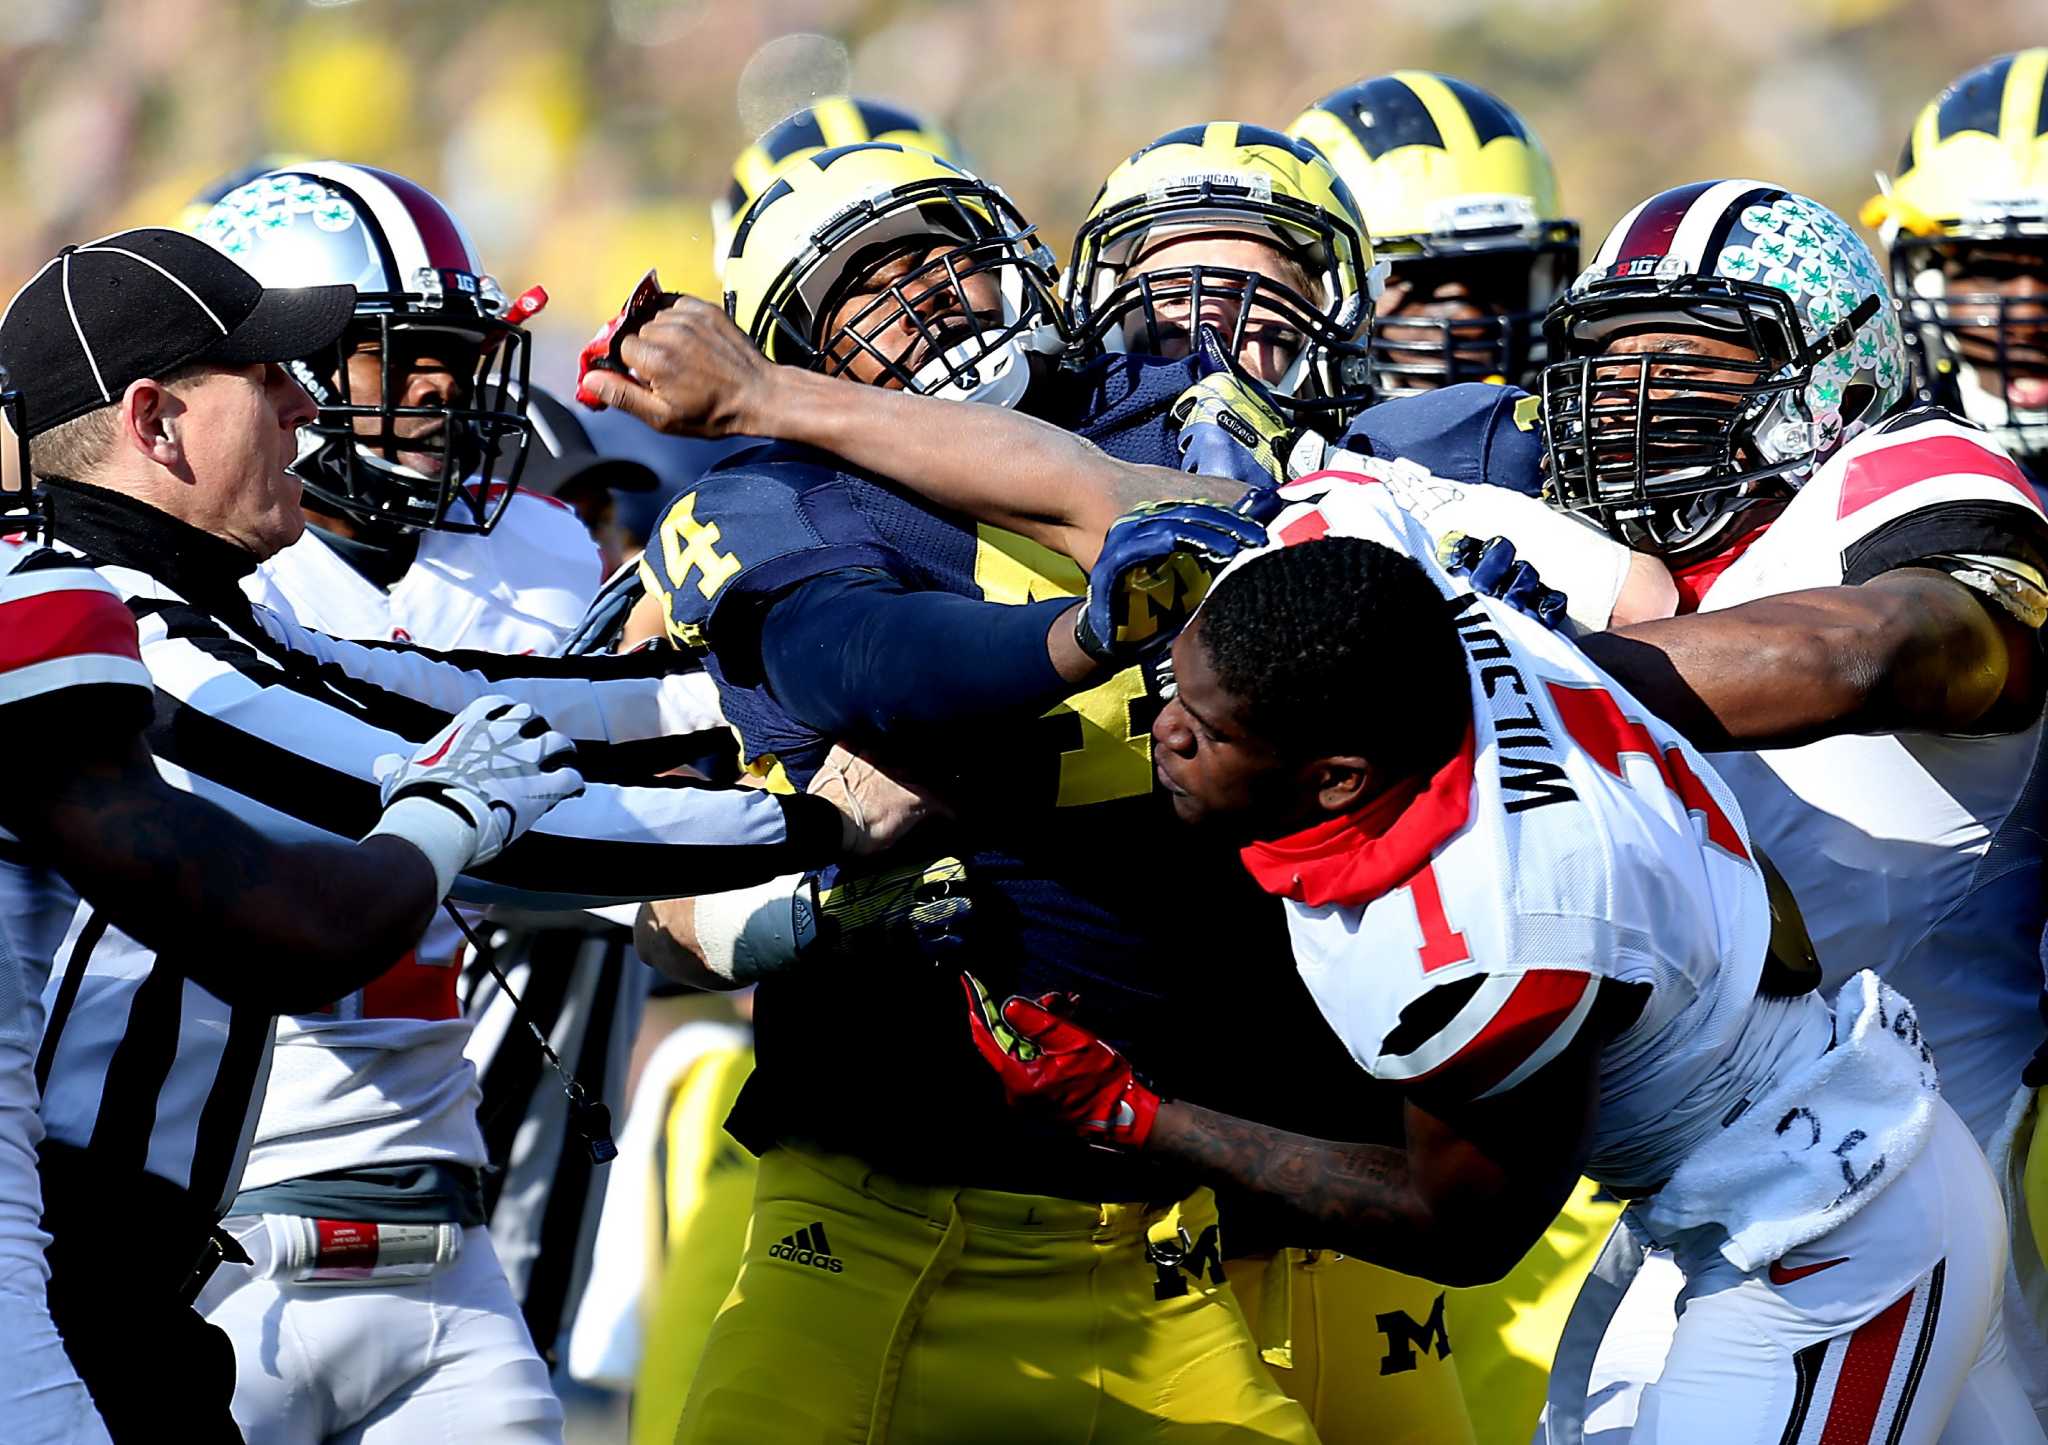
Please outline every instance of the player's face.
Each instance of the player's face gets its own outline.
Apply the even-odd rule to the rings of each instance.
[[[1136,306],[1123,320],[1125,350],[1177,359],[1190,354],[1201,325],[1209,325],[1227,339],[1238,333],[1236,359],[1254,379],[1270,384],[1282,380],[1303,349],[1304,337],[1278,310],[1254,302],[1250,315],[1244,316],[1244,287],[1221,277],[1204,286],[1199,298],[1185,285],[1148,306]],[[1197,233],[1169,238],[1146,250],[1126,271],[1123,279],[1200,267],[1250,273],[1306,299],[1314,285],[1299,264],[1274,244],[1249,237]]]
[[[1623,335],[1609,342],[1604,353],[1612,357],[1643,357],[1642,365],[1648,369],[1648,395],[1651,400],[1694,399],[1705,412],[1733,414],[1739,406],[1738,389],[1755,382],[1754,373],[1715,365],[1717,361],[1756,362],[1759,355],[1745,344],[1720,337],[1689,332],[1650,332]],[[1594,400],[1594,430],[1624,430],[1634,425],[1636,408],[1626,388],[1616,388]]]
[[[1404,384],[1426,389],[1447,383],[1451,375],[1470,376],[1493,373],[1499,364],[1498,329],[1492,322],[1527,305],[1529,285],[1525,258],[1481,258],[1412,262],[1394,267],[1378,304],[1375,325],[1382,360],[1392,366],[1416,369],[1405,374]]]
[[[394,328],[390,335],[393,352],[389,359],[392,403],[401,407],[434,409],[470,406],[481,348],[452,332]],[[390,424],[394,438],[372,447],[385,459],[429,477],[439,477],[447,467],[443,448],[447,419],[434,416],[400,416]],[[357,405],[376,406],[384,404],[386,360],[381,343],[373,337],[359,342],[347,358],[349,400]],[[352,424],[359,435],[382,439],[381,418],[356,416]],[[422,449],[405,446],[417,442]]]
[[[823,320],[825,370],[870,385],[899,389],[938,353],[1003,324],[1004,311],[998,272],[978,264],[959,246],[949,242],[920,247],[887,260],[859,277]]]
[[[272,363],[213,369],[174,389],[180,408],[176,433],[189,471],[198,483],[194,500],[201,511],[185,520],[238,544],[263,560],[299,539],[305,525],[298,478],[287,469],[297,454],[297,430],[317,415],[311,398],[283,368]]]
[[[1224,827],[1250,837],[1257,829],[1259,820],[1274,811],[1274,792],[1292,773],[1276,751],[1252,734],[1245,722],[1243,702],[1221,685],[1200,638],[1200,618],[1181,633],[1173,649],[1177,693],[1161,712],[1152,727],[1154,772],[1182,823]]]
[[[1943,260],[1952,340],[1963,362],[1979,370],[1985,388],[2017,409],[2048,410],[2048,248],[1965,248]]]

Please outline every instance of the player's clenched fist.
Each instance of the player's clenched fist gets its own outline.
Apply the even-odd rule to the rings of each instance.
[[[1161,1103],[1160,1096],[1140,1081],[1123,1055],[1063,1013],[1072,1000],[1052,993],[1034,1001],[1015,995],[998,1004],[974,975],[963,972],[971,1034],[978,1049],[999,1076],[1010,1104],[1062,1122],[1091,1143],[1141,1149],[1149,1136]]]
[[[807,793],[828,799],[842,815],[842,853],[849,858],[869,857],[888,850],[926,820],[945,811],[933,794],[880,769],[871,760],[835,744],[807,787]]]
[[[767,377],[772,365],[716,305],[698,298],[651,290],[645,281],[641,292],[587,344],[580,360],[577,399],[592,408],[617,407],[661,432],[712,438],[746,434],[749,399]]]
[[[395,753],[378,757],[374,767],[386,812],[373,832],[400,836],[415,844],[433,862],[444,896],[454,875],[491,860],[556,804],[582,794],[585,783],[573,764],[576,745],[565,735],[552,730],[530,706],[502,696],[486,696],[471,703],[409,758]]]
[[[1170,410],[1183,471],[1214,477],[1229,477],[1259,491],[1275,487],[1320,468],[1328,445],[1310,426],[1290,425],[1269,389],[1244,371],[1211,325],[1199,327],[1196,355],[1204,373],[1177,398]]]
[[[1075,620],[1075,641],[1082,651],[1099,662],[1121,666],[1135,662],[1168,645],[1193,614],[1217,574],[1244,548],[1263,546],[1268,541],[1264,527],[1251,518],[1213,504],[1198,502],[1159,502],[1129,512],[1110,526],[1090,577],[1086,599]]]

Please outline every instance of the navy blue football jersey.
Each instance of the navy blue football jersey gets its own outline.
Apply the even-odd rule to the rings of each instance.
[[[1160,705],[1139,669],[1128,669],[1045,713],[993,731],[984,722],[932,771],[971,779],[973,801],[951,847],[967,860],[977,893],[977,927],[963,962],[997,994],[1076,993],[1079,1014],[1171,1093],[1267,1118],[1300,1088],[1244,1064],[1263,1037],[1283,1059],[1329,1050],[1333,1069],[1365,1082],[1308,1002],[1292,967],[1281,912],[1250,883],[1233,854],[1184,831],[1155,787],[1149,729]],[[1072,562],[1025,540],[950,514],[821,453],[770,445],[730,459],[703,477],[664,517],[644,566],[677,641],[702,649],[750,768],[775,787],[803,787],[834,741],[784,710],[768,686],[759,651],[762,617],[803,580],[852,569],[882,571],[906,586],[1009,605],[1079,594],[1086,578]],[[779,1138],[802,1138],[910,1178],[1094,1199],[1153,1197],[1163,1188],[1143,1163],[1094,1150],[1014,1115],[969,1040],[959,979],[925,965],[880,958],[866,965],[764,982],[757,997],[758,1068],[733,1116],[733,1131],[757,1151]],[[1157,368],[1118,366],[1109,381],[1079,391],[1092,404],[1111,398],[1103,441],[1138,461],[1162,433],[1149,421]],[[877,1027],[877,999],[885,1000],[886,1040],[865,1042],[858,1031]],[[945,688],[945,659],[933,658],[930,686]],[[848,739],[888,756],[888,739]]]
[[[1462,383],[1426,392],[1393,398],[1365,408],[1351,423],[1338,443],[1345,448],[1383,459],[1409,459],[1441,477],[1469,484],[1489,484],[1532,495],[1541,494],[1544,446],[1537,416],[1537,398],[1517,387],[1482,383]]]

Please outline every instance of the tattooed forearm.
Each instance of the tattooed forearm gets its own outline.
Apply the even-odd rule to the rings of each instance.
[[[1286,1216],[1292,1244],[1332,1249],[1414,1271],[1430,1244],[1431,1210],[1411,1180],[1407,1152],[1389,1146],[1325,1141],[1287,1132],[1178,1101],[1169,1101],[1161,1107],[1146,1149],[1189,1164],[1208,1182],[1253,1195],[1271,1212]]]
[[[228,1002],[294,1013],[327,1004],[385,971],[419,940],[436,904],[431,868],[417,850],[398,839],[379,838],[360,844],[272,842],[224,810],[164,783],[139,743],[110,756],[51,774],[8,799],[5,822],[124,932],[153,948]]]

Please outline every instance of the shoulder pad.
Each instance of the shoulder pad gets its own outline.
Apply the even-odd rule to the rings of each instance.
[[[602,556],[581,517],[570,505],[553,498],[522,490],[515,493],[496,525],[481,543],[489,548],[502,577],[516,592],[531,588],[560,587],[573,594],[579,606],[587,606],[604,580]]]
[[[78,559],[46,549],[13,549],[0,563],[0,633],[9,644],[0,655],[0,716],[25,717],[15,706],[36,700],[38,716],[50,723],[53,707],[76,708],[88,714],[104,708],[103,686],[115,688],[138,703],[145,718],[154,694],[150,677],[142,662],[136,619],[113,586]],[[53,733],[36,747],[45,752],[51,741],[62,742],[62,733]]]
[[[1343,434],[1338,446],[1380,458],[1412,460],[1436,476],[1465,483],[1491,485],[1531,495],[1541,493],[1543,444],[1539,425],[1531,413],[1534,398],[1518,387],[1479,383],[1465,383],[1392,399],[1367,407]]]
[[[763,600],[809,577],[852,567],[900,571],[904,565],[861,507],[857,493],[876,484],[820,453],[783,447],[754,448],[721,462],[669,505],[657,523],[641,571],[649,588],[661,597],[672,637],[689,646],[702,646],[719,610],[739,598]]]
[[[1841,555],[1844,584],[1859,583],[1886,571],[1950,552],[2009,558],[2040,570],[2048,561],[2048,521],[2033,482],[1992,436],[1932,406],[1912,410],[1853,440],[1819,469],[1786,516],[1834,529],[1832,549]]]

